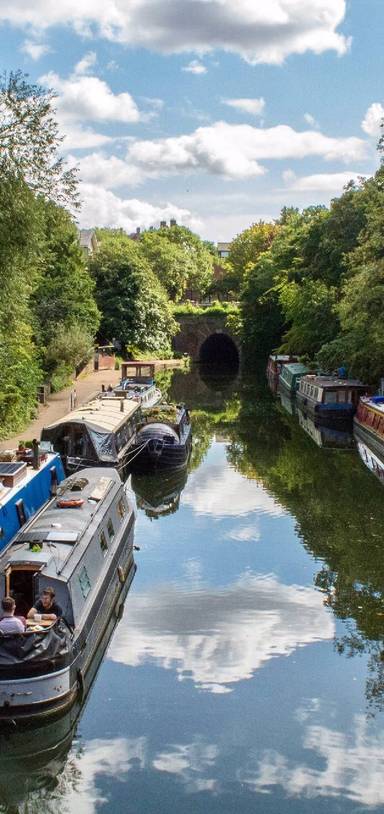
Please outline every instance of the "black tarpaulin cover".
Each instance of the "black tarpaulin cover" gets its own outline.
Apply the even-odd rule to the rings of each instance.
[[[0,679],[5,677],[9,678],[12,674],[17,675],[40,672],[39,667],[43,673],[55,669],[65,661],[70,648],[71,635],[64,622],[59,622],[52,628],[39,632],[10,635],[0,635]]]

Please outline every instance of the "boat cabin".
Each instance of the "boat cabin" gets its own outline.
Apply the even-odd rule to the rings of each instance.
[[[57,494],[45,508],[22,529],[14,541],[0,556],[0,600],[5,596],[13,596],[16,603],[16,615],[26,616],[46,587],[53,586],[56,600],[63,610],[63,618],[71,628],[78,625],[89,602],[94,599],[100,583],[100,576],[106,567],[106,559],[116,546],[121,532],[132,510],[128,503],[125,491],[121,487],[121,478],[114,470],[87,469],[64,481],[58,489]]]
[[[293,395],[295,394],[298,388],[301,377],[309,373],[309,369],[304,364],[298,363],[289,363],[287,364],[283,364],[279,378],[279,384],[287,390]]]
[[[267,368],[267,377],[272,376],[278,378],[281,372],[282,366],[286,364],[298,362],[298,357],[294,355],[284,354],[271,354],[268,359]]]
[[[20,446],[17,451],[9,450],[0,454],[0,550],[6,547],[19,530],[55,493],[59,484],[64,478],[64,469],[60,456],[47,449],[38,446],[36,457],[32,454],[34,450]]]
[[[307,411],[313,414],[327,416],[331,418],[346,418],[352,416],[356,409],[360,396],[366,392],[367,386],[357,380],[336,378],[327,376],[306,375],[301,378],[297,395],[299,401]]]
[[[153,382],[155,374],[155,362],[151,362],[130,360],[122,363],[121,366],[121,380],[131,379],[144,384],[148,384]]]
[[[77,470],[81,466],[89,466],[106,465],[115,466],[123,462],[127,452],[134,440],[137,423],[141,416],[140,405],[135,401],[128,399],[111,399],[104,396],[82,405],[42,430],[42,440],[51,442],[55,451],[61,454],[67,471]]]

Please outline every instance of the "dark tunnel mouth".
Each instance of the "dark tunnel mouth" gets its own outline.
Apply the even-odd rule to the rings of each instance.
[[[239,369],[239,353],[235,343],[231,337],[224,333],[217,332],[210,335],[201,345],[199,356],[199,361],[202,365],[213,368],[217,370],[229,370],[234,371]]]

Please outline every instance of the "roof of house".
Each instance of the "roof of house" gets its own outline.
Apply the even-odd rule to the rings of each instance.
[[[96,248],[97,244],[97,240],[95,232],[93,229],[82,229],[79,233],[79,240],[81,248],[86,248],[84,249],[92,250]]]

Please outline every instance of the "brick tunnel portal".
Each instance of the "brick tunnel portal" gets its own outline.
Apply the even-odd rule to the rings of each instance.
[[[201,345],[199,353],[199,362],[203,365],[213,367],[217,369],[237,370],[239,367],[239,353],[235,343],[228,335],[222,332],[215,332],[206,338]]]

